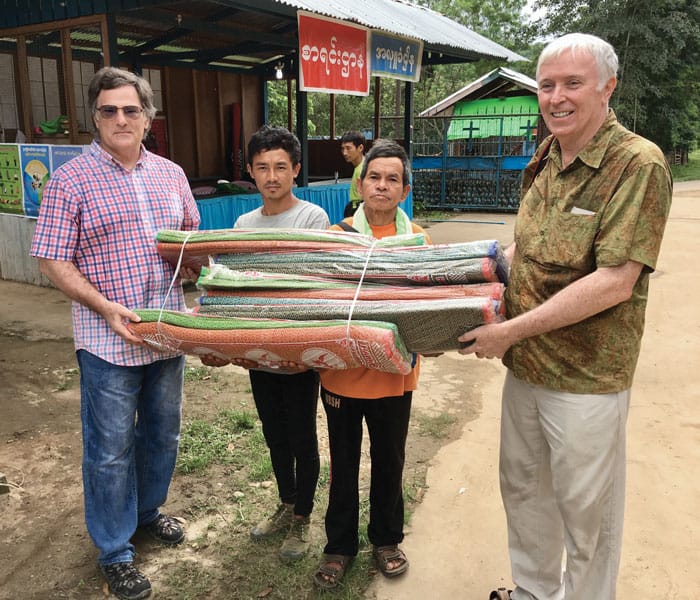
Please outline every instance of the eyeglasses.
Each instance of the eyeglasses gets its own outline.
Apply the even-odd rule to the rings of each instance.
[[[127,118],[134,120],[139,118],[144,111],[143,107],[135,106],[129,106],[119,107],[112,105],[104,105],[100,107],[96,107],[96,112],[99,112],[100,116],[105,119],[108,120],[115,118],[119,110],[121,110]]]

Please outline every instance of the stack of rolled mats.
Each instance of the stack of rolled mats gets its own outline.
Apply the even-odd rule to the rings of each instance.
[[[138,310],[143,322],[132,326],[153,347],[175,348],[194,355],[211,354],[230,360],[245,359],[253,361],[263,368],[283,368],[289,362],[312,368],[346,369],[360,366],[395,373],[409,373],[413,353],[432,354],[459,348],[457,336],[475,327],[502,319],[502,301],[507,269],[499,244],[491,239],[457,244],[426,245],[422,233],[377,240],[357,233],[290,229],[237,229],[195,232],[162,231],[157,235],[158,251],[168,262],[202,269],[197,285],[203,292],[195,313],[149,310]]]

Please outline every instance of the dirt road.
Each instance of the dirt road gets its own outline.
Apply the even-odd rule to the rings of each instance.
[[[694,478],[700,471],[700,282],[697,263],[700,246],[700,181],[675,185],[673,204],[657,270],[651,281],[645,335],[633,390],[628,426],[628,475],[625,529],[618,597],[640,600],[662,600],[696,596],[700,587],[700,571],[697,567],[700,539],[700,481]],[[479,384],[483,409],[479,417],[465,425],[460,439],[441,449],[428,473],[429,490],[413,516],[404,547],[412,563],[407,577],[393,582],[378,578],[367,597],[379,600],[448,599],[485,600],[494,587],[511,585],[506,543],[505,517],[499,497],[497,476],[499,403],[504,367],[492,360],[492,376]],[[458,226],[448,225],[431,234],[436,241],[450,241],[460,234]],[[477,359],[462,360],[449,358],[451,368],[469,370]]]

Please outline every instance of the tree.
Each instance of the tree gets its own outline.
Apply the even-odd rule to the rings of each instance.
[[[532,51],[530,43],[534,35],[534,29],[524,13],[527,0],[422,0],[422,4],[460,23],[491,40],[525,56],[531,56]],[[503,60],[483,61],[470,63],[423,66],[421,80],[414,85],[414,112],[420,112],[487,72],[503,64]],[[374,81],[371,81],[370,97],[364,97],[336,94],[336,135],[350,129],[371,129],[374,125]],[[404,82],[382,78],[380,107],[381,121],[381,135],[398,138],[403,136],[400,111],[403,107]],[[309,131],[311,135],[327,136],[329,132],[329,95],[310,93],[308,97],[309,115]],[[269,91],[277,84],[268,82],[271,122],[286,125],[286,88],[279,87],[277,92]],[[519,63],[514,68],[525,67],[530,63]]]
[[[526,57],[530,57],[535,30],[526,13],[526,0],[422,0],[422,4],[460,23],[466,27],[503,46]],[[483,60],[478,62],[449,65],[436,65],[425,68],[420,82],[416,87],[415,105],[418,112],[426,109],[480,76],[503,64],[503,60]],[[512,66],[517,70],[527,71],[527,63],[518,63]]]
[[[288,99],[287,90],[287,81],[280,81],[272,80],[266,82],[267,92],[267,104],[269,116],[268,120],[270,125],[287,127],[288,109],[288,101],[293,102],[293,98]]]
[[[698,138],[698,82],[700,78],[700,7],[697,0],[538,0],[537,6],[547,12],[536,26],[544,37],[579,31],[594,34],[610,42],[615,48],[619,57],[618,86],[611,103],[620,121],[629,128],[654,141],[665,151],[694,148]]]
[[[448,17],[470,29],[516,52],[527,49],[529,38],[530,27],[525,14],[526,0],[422,0],[422,4]]]

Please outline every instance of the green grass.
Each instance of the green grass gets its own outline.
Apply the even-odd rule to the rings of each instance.
[[[179,474],[200,476],[196,485],[205,485],[214,472],[225,473],[226,487],[245,492],[239,496],[213,491],[210,496],[190,505],[187,510],[192,518],[210,517],[212,521],[194,541],[195,558],[168,566],[168,574],[161,590],[169,600],[188,600],[220,598],[286,600],[290,598],[308,600],[328,598],[334,600],[356,600],[362,597],[372,578],[371,546],[366,533],[369,516],[369,490],[363,488],[360,498],[359,555],[345,577],[341,589],[331,593],[317,591],[312,584],[312,576],[321,560],[323,544],[322,514],[327,502],[330,475],[328,463],[322,463],[316,499],[315,531],[312,547],[304,559],[293,565],[282,565],[276,555],[282,536],[273,536],[269,540],[251,541],[248,528],[273,508],[276,502],[276,489],[247,488],[245,483],[274,480],[269,454],[259,422],[254,412],[243,410],[220,410],[216,414],[186,421],[182,427],[178,468]],[[407,482],[404,489],[408,503],[415,498],[417,486]],[[205,560],[214,560],[206,569],[195,556],[201,552]],[[203,373],[198,373],[192,381],[198,381]]]
[[[51,391],[56,392],[65,391],[74,387],[79,377],[79,370],[76,368],[70,368],[66,369],[60,369],[53,371],[53,375],[56,377],[57,381],[55,388]]]
[[[189,521],[189,537],[186,546],[171,551],[182,554],[176,561],[164,567],[164,575],[158,586],[158,595],[165,600],[290,600],[356,600],[363,598],[373,578],[378,576],[371,557],[371,545],[367,536],[369,513],[369,482],[361,482],[359,517],[359,554],[336,592],[322,592],[313,587],[312,578],[321,560],[325,541],[323,517],[328,501],[330,470],[328,460],[322,460],[313,516],[311,547],[306,557],[292,565],[282,564],[277,556],[283,533],[261,541],[250,540],[250,528],[273,510],[279,500],[268,451],[250,394],[247,377],[222,373],[195,365],[187,370],[187,392],[205,398],[213,391],[221,404],[199,405],[193,417],[183,419],[177,471],[177,484],[181,486],[182,513]],[[424,416],[417,412],[413,416],[420,437],[425,441],[443,439],[455,425],[450,415]],[[425,473],[407,469],[404,474],[405,523],[409,520],[415,503],[419,502],[425,487]]]
[[[195,562],[185,561],[172,566],[168,570],[166,582],[170,590],[168,598],[172,600],[196,600],[203,597],[212,587],[212,577],[210,573]]]
[[[700,180],[700,149],[690,152],[689,157],[688,165],[678,166],[672,165],[671,169],[673,176],[674,182],[678,182]]]
[[[455,416],[447,413],[441,413],[434,416],[420,414],[413,417],[417,422],[420,435],[430,436],[439,439],[443,439],[449,435],[451,427],[457,420]]]
[[[185,366],[184,377],[185,382],[201,381],[209,379],[210,374],[210,369],[205,366],[197,367]]]
[[[330,467],[329,463],[321,463],[320,470],[318,482],[318,487],[325,487],[329,486],[330,482]]]
[[[264,443],[250,442],[254,437],[254,430],[257,426],[255,416],[248,412],[227,410],[219,412],[213,421],[195,419],[185,423],[182,428],[177,466],[178,472],[191,473],[204,470],[214,462],[225,464],[235,463],[241,459],[241,453],[245,453],[245,461],[260,461],[268,453]],[[258,438],[262,438],[261,431]]]
[[[248,476],[251,481],[260,482],[273,479],[273,472],[271,460],[261,428],[257,428],[246,440],[246,450],[243,451],[247,457],[248,461]]]

